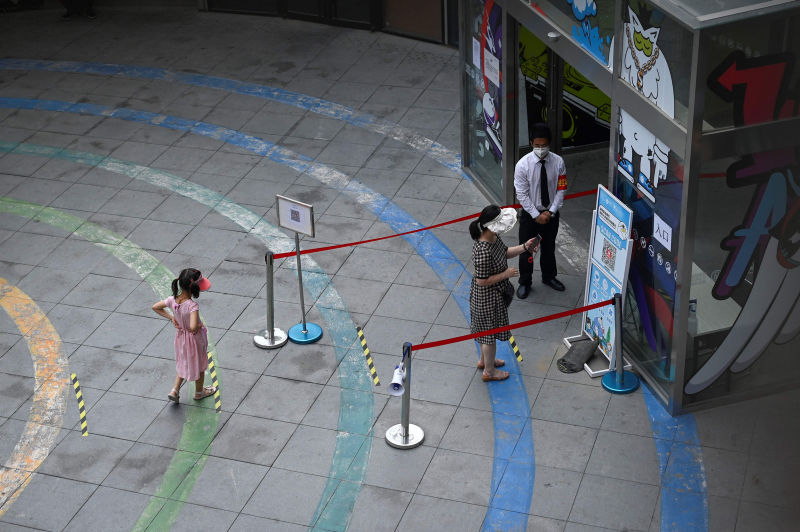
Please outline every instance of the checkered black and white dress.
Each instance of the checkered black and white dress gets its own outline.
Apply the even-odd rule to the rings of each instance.
[[[505,284],[511,284],[507,279],[490,286],[479,286],[475,279],[485,279],[493,275],[504,272],[508,267],[506,256],[507,247],[499,236],[494,243],[477,240],[473,245],[473,260],[475,271],[472,281],[470,297],[471,329],[472,333],[481,332],[509,324],[507,309],[501,295]],[[510,331],[484,336],[476,339],[479,343],[492,344],[497,340],[507,341],[511,335]]]

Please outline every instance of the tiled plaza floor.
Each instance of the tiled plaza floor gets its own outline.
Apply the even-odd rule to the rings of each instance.
[[[797,530],[800,522],[797,391],[713,409],[664,423],[644,391],[612,397],[584,373],[562,375],[553,362],[565,352],[560,338],[577,333],[577,320],[562,319],[514,332],[525,359],[511,380],[486,386],[475,368],[476,350],[467,342],[415,354],[412,421],[425,429],[425,443],[414,450],[398,451],[385,444],[384,433],[400,419],[400,401],[385,392],[403,345],[468,333],[468,324],[453,295],[468,277],[471,243],[464,223],[434,230],[437,240],[396,238],[309,256],[304,266],[309,320],[324,326],[320,343],[263,351],[253,346],[252,334],[265,326],[264,250],[291,251],[293,242],[276,228],[275,193],[314,203],[318,235],[303,246],[341,243],[381,236],[474,213],[487,203],[474,186],[451,168],[460,144],[458,53],[452,49],[389,35],[280,19],[198,12],[191,9],[100,10],[97,20],[64,20],[56,8],[0,15],[0,279],[0,485],[0,530],[10,530],[431,530]],[[181,267],[201,268],[213,285],[198,301],[214,344],[222,395],[222,413],[216,414],[211,398],[196,404],[184,388],[179,406],[166,401],[174,374],[171,325],[150,311]],[[559,266],[567,291],[559,294],[535,282],[532,296],[511,306],[512,322],[573,308],[582,302],[585,256],[573,252],[587,247],[592,196],[565,204]],[[300,319],[295,263],[280,260],[275,275],[277,325],[286,330]],[[606,182],[605,152],[567,158],[571,192]],[[354,327],[363,326],[382,385],[373,387]],[[70,373],[77,374],[85,400],[90,436],[82,437]],[[697,478],[681,478],[684,453],[691,455]],[[701,520],[689,523],[684,509],[699,503]]]

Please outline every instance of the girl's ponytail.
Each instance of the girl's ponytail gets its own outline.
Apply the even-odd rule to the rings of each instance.
[[[199,281],[200,277],[197,278],[199,279],[192,279],[189,288],[190,292],[194,298],[198,298],[200,293],[199,286]]]

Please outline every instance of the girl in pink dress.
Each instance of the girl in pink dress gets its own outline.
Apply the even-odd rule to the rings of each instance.
[[[175,345],[176,363],[176,376],[173,389],[168,395],[169,400],[179,402],[179,391],[184,381],[195,381],[194,400],[200,400],[214,394],[217,388],[211,386],[204,386],[205,371],[208,366],[207,347],[208,349],[207,330],[199,317],[199,305],[192,299],[198,297],[200,292],[210,288],[210,282],[197,269],[189,268],[181,271],[179,277],[171,282],[173,295],[162,301],[155,303],[152,308],[158,314],[172,321],[176,329]],[[166,312],[167,307],[172,313]]]

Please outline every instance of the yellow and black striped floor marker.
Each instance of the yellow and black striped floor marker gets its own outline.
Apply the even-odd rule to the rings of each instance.
[[[357,327],[357,331],[360,341],[368,366],[371,376],[375,385],[378,386],[380,385],[380,381],[375,368],[371,354],[366,342],[363,331],[361,327]]]
[[[523,358],[521,353],[513,336],[514,335],[511,335],[509,341],[513,351],[517,358],[518,362],[522,362]]]
[[[71,378],[79,408],[80,419],[82,436],[88,436],[88,429],[86,417],[86,413],[85,404],[79,382],[75,373],[71,373]]]
[[[215,389],[214,397],[216,412],[219,413],[221,412],[221,397],[218,384],[218,380],[215,366],[211,352],[208,352],[209,370],[210,375],[212,379],[212,384]]]

